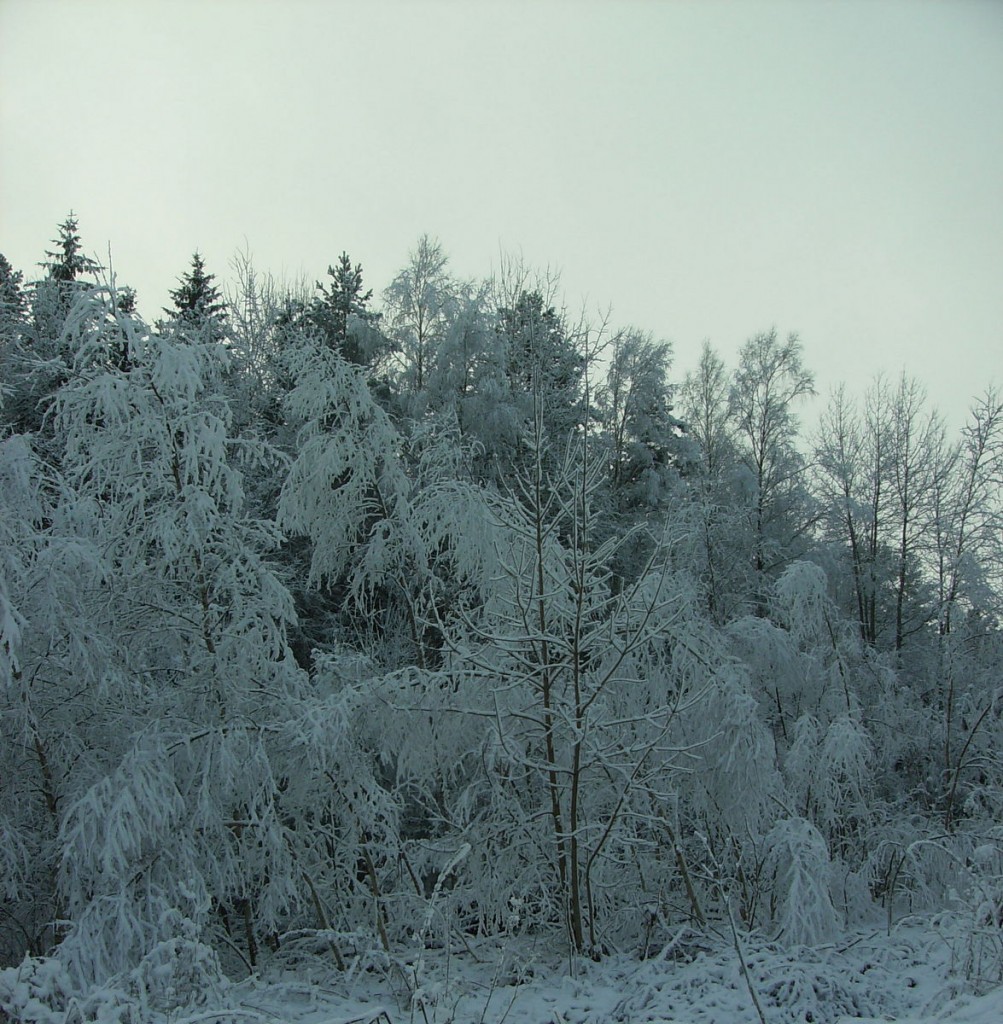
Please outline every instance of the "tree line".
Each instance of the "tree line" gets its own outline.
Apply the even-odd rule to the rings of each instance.
[[[643,330],[568,312],[553,280],[511,260],[487,281],[456,278],[438,241],[423,236],[377,300],[346,252],[314,287],[284,287],[238,256],[226,294],[197,252],[153,322],[140,315],[136,295],[87,257],[71,214],[32,281],[0,255],[0,664],[0,950],[6,963],[53,952],[82,986],[179,963],[220,977],[272,957],[393,957],[408,946],[476,934],[554,933],[574,955],[646,948],[685,924],[699,931],[727,919],[792,944],[819,942],[878,913],[973,907],[968,955],[975,964],[1003,910],[1001,654],[1003,399],[990,388],[953,439],[914,378],[876,379],[862,397],[837,388],[808,437],[798,413],[817,390],[799,338],[770,329],[750,337],[732,368],[707,344],[691,370],[676,376],[672,348]]]

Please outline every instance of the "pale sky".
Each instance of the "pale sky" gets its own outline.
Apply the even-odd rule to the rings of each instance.
[[[0,251],[30,279],[67,211],[76,211],[85,247],[105,263],[109,243],[119,280],[138,289],[140,311],[154,320],[197,247],[221,281],[245,239],[259,270],[316,281],[346,249],[379,294],[423,231],[440,238],[458,276],[486,277],[504,252],[518,251],[531,266],[559,268],[568,306],[612,307],[613,323],[639,327],[675,344],[677,377],[694,366],[705,337],[731,362],[743,340],[761,330],[798,331],[822,394],[841,379],[860,392],[876,370],[917,375],[954,426],[990,380],[1003,383],[1003,2],[975,2],[587,2],[228,0],[0,0]]]

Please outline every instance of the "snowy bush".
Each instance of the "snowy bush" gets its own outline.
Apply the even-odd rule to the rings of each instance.
[[[686,736],[693,746],[694,770],[685,780],[681,789],[699,818],[725,834],[738,838],[761,834],[769,828],[775,816],[775,799],[780,795],[782,782],[775,766],[775,749],[773,739],[759,715],[757,702],[749,691],[748,675],[743,666],[725,664],[717,673],[700,713],[690,717]]]
[[[67,1013],[75,992],[73,984],[62,964],[55,958],[33,958],[26,955],[20,965],[0,969],[0,1013],[4,1021],[29,1022],[33,1024],[65,1024]]]
[[[952,955],[952,969],[969,982],[978,993],[988,991],[1003,982],[1003,835],[998,827],[986,835],[961,836],[956,844],[956,884],[950,887],[951,905],[934,918],[934,927],[947,943]]]
[[[770,897],[773,921],[779,937],[789,946],[818,944],[831,938],[837,932],[838,920],[829,889],[830,871],[829,851],[823,837],[811,823],[802,818],[784,818],[779,821],[765,838],[765,855],[764,873],[772,882]]]
[[[825,730],[813,716],[804,715],[794,725],[791,747],[783,765],[793,803],[832,844],[838,844],[843,852],[849,852],[859,837],[861,823],[870,816],[868,799],[871,785],[872,746],[870,736],[860,724],[848,715],[837,717]]]

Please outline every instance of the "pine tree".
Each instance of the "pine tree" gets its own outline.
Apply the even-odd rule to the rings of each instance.
[[[618,532],[630,529],[665,512],[684,459],[683,425],[672,413],[671,393],[667,378],[671,361],[671,349],[667,343],[655,343],[649,335],[629,329],[614,336],[605,385],[598,389],[596,404],[607,454],[609,528]],[[639,534],[637,543],[625,547],[621,553],[627,559],[617,569],[631,576],[630,562],[638,569],[646,560],[651,538]]]
[[[540,291],[522,291],[513,307],[500,308],[498,330],[509,342],[508,372],[515,390],[529,394],[539,393],[544,403],[544,409],[551,432],[562,434],[580,427],[583,421],[582,387],[585,359],[569,336],[563,319],[554,307],[546,306]]]
[[[504,477],[521,470],[533,459],[530,435],[538,434],[555,460],[559,461],[570,438],[584,428],[587,412],[585,389],[586,357],[570,335],[563,317],[555,308],[546,304],[540,291],[521,290],[512,305],[499,307],[496,332],[503,349],[504,367],[510,402],[514,405],[516,437],[509,439],[513,450],[501,454],[500,468]]]

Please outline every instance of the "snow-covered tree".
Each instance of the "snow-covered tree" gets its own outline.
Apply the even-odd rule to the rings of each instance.
[[[998,612],[1003,591],[1003,575],[997,567],[1003,564],[1003,551],[1000,526],[1003,518],[1003,397],[997,389],[989,388],[972,407],[958,448],[947,453],[947,472],[935,477],[933,540],[935,548],[938,612],[938,628],[941,634],[950,634],[955,611],[962,602],[989,614]]]
[[[359,268],[344,255],[319,296],[282,289],[241,256],[226,307],[199,257],[174,293],[172,317],[151,330],[114,279],[95,285],[74,222],[65,224],[42,281],[27,286],[0,256],[0,957],[52,952],[77,985],[132,986],[146,1015],[172,1010],[178,992],[206,989],[280,951],[286,962],[319,951],[342,967],[457,931],[562,936],[572,954],[595,953],[726,921],[787,943],[817,943],[874,906],[943,907],[948,890],[971,902],[982,950],[998,920],[998,820],[1003,810],[1000,595],[1001,401],[989,391],[954,444],[914,381],[877,382],[859,403],[837,391],[809,457],[797,432],[796,405],[814,390],[798,341],[769,332],[749,340],[733,374],[707,345],[672,409],[669,349],[644,333],[569,322],[550,282],[508,263],[491,283],[454,281],[439,245],[425,236],[385,293],[382,334]]]
[[[605,383],[597,392],[597,414],[608,448],[610,507],[613,530],[628,530],[639,522],[651,521],[666,515],[685,457],[681,436],[683,424],[674,416],[668,375],[671,362],[671,349],[666,343],[656,344],[651,337],[635,330],[617,333],[612,342]],[[630,559],[636,567],[643,564],[646,554],[641,548]],[[623,564],[620,569],[630,575],[631,567]]]
[[[76,355],[73,347],[79,318],[89,316],[92,308],[85,298],[94,285],[92,278],[102,270],[95,261],[84,255],[76,217],[71,213],[59,227],[59,237],[52,241],[56,248],[45,253],[48,259],[39,264],[46,274],[20,290],[20,279],[8,281],[4,301],[13,303],[8,312],[8,326],[1,338],[4,375],[0,388],[8,394],[5,417],[15,432],[47,432],[51,430],[51,420],[47,418],[53,394],[68,377]]]
[[[815,517],[805,484],[805,464],[796,444],[798,422],[795,410],[798,401],[814,394],[814,376],[803,366],[801,341],[793,333],[781,344],[775,329],[750,338],[742,348],[732,382],[730,413],[740,442],[740,458],[745,468],[748,511],[754,546],[752,556],[760,602],[768,579],[801,551]]]
[[[699,568],[709,612],[716,622],[723,623],[746,609],[752,589],[749,556],[750,541],[748,520],[741,512],[740,466],[735,428],[730,416],[730,376],[721,357],[705,341],[696,369],[687,374],[681,389],[681,413],[692,449],[687,458],[694,468],[689,475],[687,510],[693,522],[693,538],[689,558]]]
[[[440,242],[423,234],[409,255],[407,264],[395,277],[383,293],[385,325],[394,347],[394,360],[399,366],[399,386],[405,394],[421,395],[428,386],[456,303],[456,287],[447,273],[448,259]]]
[[[18,571],[8,602],[16,616],[16,677],[4,719],[14,751],[34,761],[34,775],[8,775],[6,804],[50,822],[47,833],[24,826],[50,872],[50,905],[65,923],[60,949],[81,979],[103,977],[128,967],[180,928],[207,942],[222,924],[239,936],[252,960],[257,946],[298,905],[298,872],[280,811],[281,773],[274,760],[276,719],[299,700],[303,681],[284,638],[293,614],[291,598],[265,560],[279,538],[273,527],[246,514],[240,467],[268,457],[268,452],[230,438],[230,413],[218,390],[226,358],[220,346],[154,334],[95,292],[92,315],[81,318],[74,377],[56,395],[55,435],[62,444],[40,553]],[[128,335],[131,358],[128,373],[101,358],[118,344],[117,331]]]
[[[597,950],[636,915],[645,884],[640,877],[625,878],[623,867],[628,851],[653,853],[665,841],[680,753],[673,732],[678,716],[686,714],[702,692],[702,672],[710,653],[695,624],[692,588],[667,570],[661,545],[656,544],[649,563],[628,586],[614,587],[612,566],[618,547],[630,538],[601,541],[593,534],[594,502],[605,481],[606,466],[585,436],[570,434],[556,469],[541,415],[527,443],[527,466],[514,478],[511,492],[491,500],[494,565],[477,601],[435,620],[443,634],[444,662],[439,670],[421,674],[393,699],[402,707],[439,708],[447,720],[446,765],[451,765],[449,777],[418,776],[423,788],[440,792],[449,832],[471,847],[462,869],[464,888],[482,927],[500,927],[517,905],[526,923],[564,928],[573,951]],[[675,875],[675,862],[663,866],[668,878]]]
[[[569,435],[584,428],[586,412],[584,388],[585,355],[570,334],[567,324],[555,307],[546,304],[542,292],[522,290],[511,303],[499,309],[497,330],[506,347],[507,375],[517,404],[525,419],[531,423],[534,413],[542,415],[545,432],[559,450]]]
[[[27,300],[23,288],[23,273],[14,269],[4,255],[0,252],[0,340],[5,342],[17,333],[24,321],[27,311]]]

